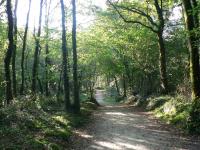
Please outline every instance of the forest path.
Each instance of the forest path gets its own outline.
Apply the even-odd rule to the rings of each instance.
[[[170,128],[163,124],[159,123],[156,119],[150,118],[150,115],[135,108],[130,106],[120,105],[108,105],[101,107],[92,115],[90,123],[82,129],[75,131],[76,135],[69,141],[71,146],[70,150],[133,150],[173,150],[177,149],[184,150],[200,150],[200,143],[190,138],[180,136],[182,135],[177,134],[178,132],[171,128]],[[98,101],[102,104],[103,99],[104,96],[100,94],[102,93],[97,93],[99,97],[97,97]]]

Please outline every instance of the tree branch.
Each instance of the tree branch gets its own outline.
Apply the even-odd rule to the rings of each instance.
[[[163,10],[162,10],[163,8],[162,8],[162,1],[161,1],[161,4],[159,5],[159,3],[158,0],[154,0],[154,6],[155,6],[157,12],[159,20],[160,23],[159,23],[159,30],[164,28],[164,18],[163,18]],[[161,6],[160,6],[161,5]]]
[[[158,26],[153,20],[151,16],[140,10],[136,8],[131,8],[124,6],[119,5],[115,5],[115,6],[124,10],[126,10],[140,15],[146,18],[147,18],[148,21],[154,26],[158,27]]]
[[[0,5],[1,7],[6,0],[1,0],[0,3]]]
[[[139,21],[133,20],[127,20],[118,9],[110,0],[107,0],[111,6],[115,9],[121,18],[122,18],[124,22],[129,23],[135,24],[139,24],[149,29],[155,33],[159,32],[157,31],[150,26],[146,25],[143,23]]]

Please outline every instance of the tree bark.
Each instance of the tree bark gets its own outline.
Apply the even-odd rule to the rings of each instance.
[[[128,80],[129,80],[129,83],[128,84],[131,90],[133,91],[134,90],[133,87],[133,82],[131,77],[131,73],[130,72],[128,63],[125,57],[123,59],[123,63],[125,70],[126,75]]]
[[[49,5],[49,6],[48,8],[47,1],[46,2],[46,13],[45,20],[46,32],[46,36],[45,51],[46,54],[45,59],[45,78],[46,76],[45,83],[45,95],[48,96],[49,96],[50,92],[49,91],[49,63],[50,65],[49,60],[49,41],[48,43],[49,37],[49,14],[50,10],[51,0],[50,0]]]
[[[127,76],[123,75],[123,88],[124,92],[123,93],[123,97],[127,97],[127,94],[126,89],[127,91],[126,86],[126,77]]]
[[[43,85],[39,77],[37,77],[38,85],[39,85],[40,93],[43,94],[43,86],[41,85]]]
[[[70,95],[69,79],[68,72],[68,51],[67,46],[66,33],[65,16],[65,8],[63,0],[60,0],[61,6],[62,22],[62,48],[63,62],[62,66],[63,68],[63,72],[64,94],[64,98],[66,111],[70,111],[71,110]]]
[[[29,20],[31,5],[32,0],[29,0],[29,7],[26,20],[25,33],[24,31],[23,42],[22,50],[21,63],[21,81],[20,94],[23,95],[24,93],[24,85],[25,81],[24,68],[25,54],[27,43],[27,37],[29,25]]]
[[[49,47],[48,42],[46,42],[45,49],[46,56],[45,59],[45,78],[46,76],[45,83],[45,95],[48,96],[49,96],[50,92],[49,91],[49,69],[48,71],[49,67],[49,56],[48,58],[49,52]]]
[[[61,87],[61,85],[63,74],[61,69],[60,74],[60,75],[57,88],[57,92],[56,96],[58,101],[60,100],[60,95],[61,91],[63,91]]]
[[[118,83],[116,76],[114,76],[115,84],[118,96],[119,94],[120,96],[120,91]]]
[[[13,83],[12,81],[13,91],[13,95],[15,98],[17,94],[17,90],[16,83],[17,85],[16,76],[16,58],[17,42],[17,31],[18,33],[17,24],[17,12],[18,4],[18,0],[16,0],[15,3],[14,16],[13,20],[14,20],[13,24],[14,28],[14,43],[13,47],[12,60],[12,79]]]
[[[32,91],[34,95],[36,92],[36,83],[38,72],[38,68],[39,58],[38,58],[40,46],[40,40],[41,30],[42,16],[43,0],[41,0],[40,3],[40,11],[39,20],[38,29],[37,38],[35,40],[35,46],[34,59],[32,73]]]
[[[191,0],[192,6],[194,10],[195,8],[195,12],[193,12],[194,16],[195,29],[196,28],[200,27],[199,26],[199,9],[197,12],[198,7],[198,3],[197,0]]]
[[[199,57],[199,51],[198,44],[197,44],[199,39],[197,35],[194,33],[194,29],[196,29],[197,25],[195,21],[195,17],[194,16],[192,12],[191,14],[192,9],[193,9],[192,5],[191,0],[182,0],[185,11],[185,17],[186,27],[188,31],[188,45],[190,56],[190,75],[192,87],[192,98],[195,99],[199,98],[200,96],[200,74]]]
[[[162,2],[162,0],[160,5],[158,1],[158,0],[154,0],[154,5],[156,9],[158,17],[159,22],[158,27],[157,35],[158,39],[159,50],[160,56],[159,55],[160,69],[160,77],[161,89],[161,93],[166,94],[169,92],[168,83],[167,75],[166,64],[166,52],[163,36],[164,26],[165,24],[163,16],[163,7]]]
[[[94,98],[94,92],[92,84],[89,85],[90,97],[91,102]]]
[[[161,89],[161,93],[166,94],[168,93],[168,85],[167,78],[166,63],[166,53],[163,37],[162,38],[163,34],[161,33],[159,31],[157,35],[158,39],[159,51],[160,57],[159,55],[159,60],[160,66],[159,64],[160,72],[160,77]]]
[[[11,76],[10,73],[10,66],[12,55],[14,45],[13,32],[13,18],[12,11],[11,0],[7,0],[6,9],[8,21],[8,48],[5,55],[4,63],[5,75],[6,87],[5,96],[7,105],[8,103],[9,105],[12,100],[13,98],[12,91]]]
[[[73,22],[72,33],[72,37],[73,53],[73,73],[74,89],[74,109],[75,113],[79,113],[80,111],[80,103],[79,88],[78,81],[77,66],[78,68],[77,63],[77,48],[76,33],[76,0],[72,0],[72,4],[73,10],[72,8]]]

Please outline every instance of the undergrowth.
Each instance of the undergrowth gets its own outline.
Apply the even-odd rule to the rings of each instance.
[[[187,124],[189,116],[189,112],[191,107],[191,103],[186,100],[182,97],[179,96],[175,97],[171,97],[167,96],[169,97],[164,97],[164,101],[165,100],[159,107],[156,107],[153,109],[152,110],[156,116],[157,117],[161,118],[161,119],[170,124],[176,125],[179,128],[181,128],[187,131]]]
[[[142,107],[148,111],[151,111],[157,117],[169,124],[172,124],[181,129],[187,133],[196,134],[200,134],[200,104],[198,100],[192,103],[192,101],[182,96],[152,96],[148,98],[144,100],[145,99],[140,99],[136,102],[136,106]]]
[[[72,134],[72,128],[80,127],[81,126],[88,121],[88,117],[91,113],[96,107],[95,105],[89,102],[83,102],[81,109],[81,114],[77,115],[70,114],[65,112],[63,102],[57,102],[56,99],[50,98],[49,99],[42,97],[38,97],[35,101],[30,97],[27,96],[22,98],[18,99],[11,105],[5,108],[0,108],[0,149],[11,149],[15,150],[19,149],[55,149],[53,150],[62,149],[66,149],[67,142],[69,138]]]

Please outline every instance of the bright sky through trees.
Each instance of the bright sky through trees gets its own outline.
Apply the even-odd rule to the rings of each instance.
[[[85,28],[89,26],[92,22],[94,19],[94,15],[92,15],[91,11],[91,7],[95,5],[103,9],[107,8],[106,7],[106,0],[78,0],[77,4],[77,20],[78,28]],[[50,28],[53,28],[60,29],[61,21],[59,0],[52,0],[51,6],[50,17]],[[19,27],[23,27],[25,26],[26,16],[28,9],[29,0],[20,0],[19,3],[19,8],[17,13],[18,15],[18,25]],[[38,22],[39,8],[40,0],[32,0],[32,5],[31,9],[29,25],[31,29],[33,29],[35,25],[37,27]],[[174,10],[174,14],[169,18],[171,19],[179,19],[181,15],[181,11],[180,8],[175,8]],[[70,1],[68,1],[66,5],[67,5],[68,11],[68,13],[70,8],[71,9]],[[44,5],[43,10],[43,24],[44,26],[45,7]],[[70,26],[72,24],[68,22],[67,26]],[[70,15],[69,13],[67,14]],[[48,1],[50,0],[46,0]]]
[[[91,13],[91,15],[88,15],[89,9],[90,6],[94,5],[99,7],[102,8],[102,9],[106,7],[106,0],[80,0],[78,1],[77,10],[78,14],[77,15],[77,19],[78,25],[81,25],[82,27],[86,27],[92,22],[90,21],[94,19],[94,17]],[[50,27],[56,28],[60,28],[61,20],[60,11],[60,7],[59,0],[52,0],[50,15]],[[19,8],[17,13],[18,15],[18,25],[21,27],[25,26],[26,16],[28,8],[29,0],[20,0],[19,3]],[[35,26],[37,27],[38,22],[39,8],[40,0],[32,0],[32,4],[30,16],[30,20],[29,25],[30,23],[30,28],[34,29],[32,28]],[[67,2],[67,8],[70,9],[70,2],[71,1]],[[45,15],[45,5],[43,8],[43,19]],[[83,9],[81,8],[84,8],[84,12],[82,11]],[[44,18],[43,21],[44,23]],[[50,0],[46,0],[48,1]]]

